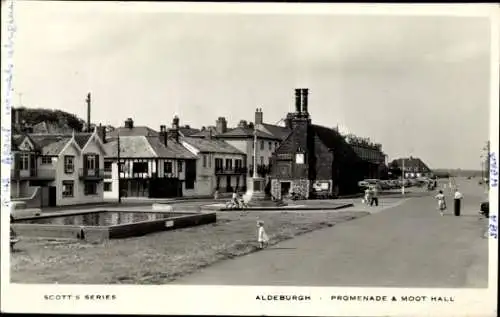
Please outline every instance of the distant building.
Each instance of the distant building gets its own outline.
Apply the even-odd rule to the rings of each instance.
[[[419,158],[411,157],[407,158],[399,158],[392,161],[391,165],[396,165],[402,169],[406,178],[430,177],[432,177],[433,173],[431,169]]]
[[[179,127],[179,119],[175,116],[172,123],[172,128],[167,131],[166,126],[160,126],[160,133],[146,127],[134,127],[132,118],[127,119],[124,126],[114,130],[105,146],[106,150],[105,167],[106,176],[105,185],[105,198],[112,199],[117,199],[120,190],[123,197],[169,198],[173,197],[192,196],[196,195],[196,163],[197,157],[186,149],[180,142]],[[118,155],[118,135],[119,134],[120,152]],[[117,161],[120,155],[120,162]]]
[[[47,206],[57,206],[103,202],[103,167],[105,150],[99,135],[96,130],[94,133],[52,134],[20,134],[13,137],[13,146],[12,150],[14,158],[11,170],[11,196],[13,200],[23,200],[34,207]]]
[[[295,112],[287,114],[286,125],[291,131],[278,147],[272,157],[271,170],[271,192],[274,197],[280,198],[292,192],[307,198],[322,196],[335,196],[359,192],[357,182],[369,176],[376,176],[381,166],[385,161],[385,156],[380,149],[369,148],[358,144],[350,145],[337,130],[312,124],[308,110],[308,89],[295,89]]]
[[[226,192],[241,191],[245,190],[246,184],[246,175],[247,169],[246,164],[246,154],[222,140],[211,138],[201,138],[183,137],[180,143],[198,157],[197,163],[196,188],[197,195],[213,195],[216,189],[221,193]]]

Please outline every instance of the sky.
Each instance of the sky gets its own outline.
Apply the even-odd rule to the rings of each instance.
[[[489,136],[490,80],[490,20],[482,17],[370,15],[262,14],[168,12],[164,10],[130,10],[117,3],[105,5],[93,2],[54,2],[18,1],[14,10],[16,23],[13,83],[16,105],[34,108],[62,109],[86,119],[86,92],[92,92],[91,122],[120,126],[130,116],[136,125],[143,125],[158,129],[161,124],[170,125],[175,113],[179,116],[181,125],[188,124],[194,127],[214,125],[217,117],[224,116],[232,127],[242,120],[253,121],[256,107],[262,108],[265,122],[274,124],[294,110],[294,88],[309,88],[309,110],[313,123],[340,129],[381,143],[389,160],[403,156],[419,157],[432,168],[480,169],[481,150]]]

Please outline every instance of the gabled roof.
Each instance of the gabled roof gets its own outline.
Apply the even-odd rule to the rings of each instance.
[[[173,140],[168,140],[166,147],[158,137],[132,136],[124,136],[123,138],[120,134],[120,157],[127,158],[166,158],[189,159],[196,159],[196,156],[183,147],[182,145],[177,143]],[[117,140],[104,144],[106,151],[106,157],[113,158],[118,158]]]
[[[262,123],[261,125],[271,134],[281,140],[283,140],[289,135],[292,130],[285,127],[270,124]]]
[[[71,137],[65,137],[57,141],[44,145],[41,149],[41,154],[47,156],[56,156],[60,154],[62,150],[66,147],[68,143],[71,139]]]
[[[191,145],[197,149],[201,152],[217,153],[236,154],[246,154],[235,147],[222,140],[206,138],[185,137],[181,139]]]
[[[78,133],[76,134],[75,135],[75,140],[80,147],[82,150],[87,143],[91,137],[92,135],[92,133]]]
[[[237,127],[226,132],[225,133],[216,135],[217,138],[253,138],[254,136],[254,129],[252,128]],[[281,140],[281,139],[268,133],[258,130],[257,131],[257,136],[258,138],[262,138],[276,140]]]
[[[167,139],[167,146],[165,146],[163,142],[157,137],[147,137],[148,142],[156,153],[158,157],[172,158],[185,159],[196,159],[197,157],[186,149],[182,144],[176,142],[172,139]]]
[[[158,132],[148,127],[144,126],[134,126],[133,128],[121,127],[119,127],[112,131],[108,133],[108,137],[110,138],[114,138],[118,136],[118,135],[123,136],[157,136]]]

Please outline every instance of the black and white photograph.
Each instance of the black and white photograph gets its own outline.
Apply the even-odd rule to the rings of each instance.
[[[497,273],[499,42],[498,6],[489,4],[431,5],[264,3],[206,3],[29,1],[2,0],[2,252],[2,312],[254,315],[360,315],[496,316]]]

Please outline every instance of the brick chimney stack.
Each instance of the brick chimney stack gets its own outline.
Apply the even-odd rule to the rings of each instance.
[[[226,132],[227,130],[227,122],[225,118],[226,117],[219,117],[216,121],[216,130],[217,134],[221,134]]]
[[[301,89],[302,93],[302,113],[308,116],[308,97],[309,89]]]
[[[168,142],[167,137],[168,137],[166,127],[165,125],[160,125],[160,129],[159,136],[161,142],[166,146],[168,146]]]
[[[131,129],[133,129],[134,125],[133,119],[132,118],[128,118],[125,122],[125,124],[124,124],[126,128]]]
[[[301,112],[301,89],[295,89],[295,112],[296,114],[300,114]]]
[[[257,108],[255,114],[255,124],[263,124],[263,115],[262,108]]]
[[[106,127],[104,126],[100,123],[98,127],[95,129],[97,129],[97,133],[99,137],[103,143],[106,143]]]
[[[179,119],[177,115],[175,115],[172,121],[172,127],[169,131],[170,134],[175,141],[176,142],[178,143],[179,141]]]

